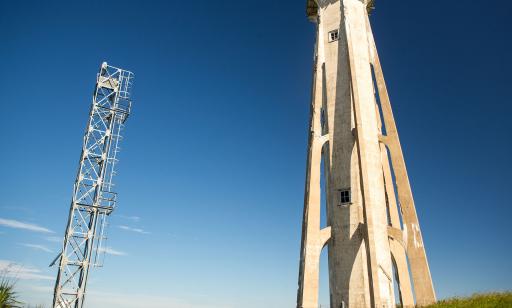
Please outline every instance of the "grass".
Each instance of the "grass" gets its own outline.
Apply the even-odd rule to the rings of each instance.
[[[428,306],[424,308],[508,308],[512,307],[512,292],[505,292],[501,293],[497,293],[475,294],[469,297],[460,298],[458,297],[444,300],[440,301],[435,304]]]

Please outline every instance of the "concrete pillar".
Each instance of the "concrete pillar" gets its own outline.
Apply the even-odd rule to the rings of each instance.
[[[318,74],[319,70],[315,68],[313,83],[313,89],[310,122],[310,130],[308,154],[308,160],[306,174],[306,180],[302,234],[301,256],[299,274],[299,288],[297,298],[297,308],[317,308],[318,302],[319,266],[321,251],[331,236],[331,227],[320,229],[321,213],[321,187],[320,183],[321,169],[322,149],[329,137],[323,134],[321,121],[322,113],[322,91],[317,91],[318,87],[322,88],[322,74]],[[317,41],[318,48],[322,49],[323,42]],[[318,52],[315,55],[315,66],[317,62]]]
[[[367,28],[369,35],[370,45],[372,56],[372,62],[382,111],[382,115],[386,129],[386,136],[381,136],[381,141],[386,145],[389,150],[392,164],[392,169],[394,173],[403,222],[403,236],[406,240],[407,255],[410,265],[417,305],[422,306],[431,304],[435,302],[436,298],[425,250],[423,242],[409,180],[396,126],[392,112],[391,105],[377,51],[370,24],[367,18]]]

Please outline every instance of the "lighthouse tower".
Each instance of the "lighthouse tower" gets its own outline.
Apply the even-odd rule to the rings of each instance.
[[[401,147],[367,12],[373,8],[373,0],[307,0],[307,15],[317,28],[315,52],[304,210],[297,308],[318,308],[319,261],[322,249],[328,245],[329,284],[331,308],[396,307],[395,298],[399,298],[405,308],[435,303],[435,294]],[[321,176],[325,179],[326,209],[321,208]],[[327,226],[321,227],[321,210],[326,210]],[[395,283],[399,292],[395,297]]]

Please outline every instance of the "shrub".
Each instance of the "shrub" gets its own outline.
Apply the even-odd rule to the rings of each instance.
[[[14,282],[13,282],[6,277],[4,276],[0,278],[0,308],[16,308],[20,307],[21,301],[20,303],[17,299],[17,294],[14,289]]]

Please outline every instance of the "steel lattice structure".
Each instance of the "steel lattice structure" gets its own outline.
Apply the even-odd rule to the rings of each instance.
[[[97,79],[89,119],[85,133],[79,168],[74,186],[72,199],[67,227],[65,232],[62,252],[53,263],[60,259],[59,266],[54,292],[53,307],[64,308],[79,308],[83,306],[88,275],[91,266],[101,266],[103,257],[106,250],[105,246],[107,219],[115,207],[117,195],[114,191],[113,178],[116,174],[115,170],[123,126],[130,113],[131,106],[130,95],[133,80],[133,76],[131,72],[108,65],[105,61],[101,66]]]

